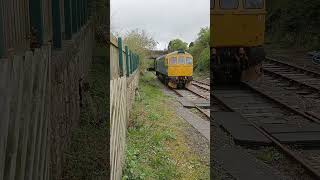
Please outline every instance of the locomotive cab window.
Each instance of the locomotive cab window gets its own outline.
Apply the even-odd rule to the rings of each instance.
[[[177,64],[177,59],[178,58],[174,57],[170,59],[170,64]]]
[[[178,60],[178,64],[185,64],[185,58],[183,57],[179,57]]]
[[[193,62],[192,63],[192,58],[189,58],[189,56],[186,60],[186,64],[192,64]]]
[[[264,8],[264,0],[244,0],[244,8],[249,9],[260,9]]]
[[[220,5],[221,9],[237,9],[239,5],[239,1],[237,0],[220,0]]]

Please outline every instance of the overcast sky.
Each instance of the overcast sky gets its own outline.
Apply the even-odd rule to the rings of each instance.
[[[186,42],[190,43],[196,39],[201,27],[208,27],[210,23],[209,18],[210,0],[111,0],[111,31],[123,34],[133,29],[143,29],[150,33],[155,40],[160,43],[156,49],[164,49],[172,39],[179,38]]]

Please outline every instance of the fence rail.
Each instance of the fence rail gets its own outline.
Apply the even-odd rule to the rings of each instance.
[[[122,168],[124,161],[124,156],[126,140],[127,124],[131,107],[135,96],[135,92],[138,85],[139,79],[139,56],[130,51],[128,47],[124,45],[121,38],[116,38],[112,36],[111,38],[110,57],[110,70],[111,74],[110,89],[110,114],[111,124],[110,151],[111,179],[120,180],[122,175]]]

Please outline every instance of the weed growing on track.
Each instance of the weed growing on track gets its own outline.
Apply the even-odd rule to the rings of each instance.
[[[281,154],[278,151],[278,150],[273,147],[265,147],[267,148],[263,149],[261,153],[257,155],[257,158],[268,164],[272,164],[272,162],[274,162],[278,161],[283,158]]]
[[[130,114],[130,120],[127,138],[126,159],[123,175],[123,179],[209,179],[209,167],[199,160],[199,158],[188,146],[188,144],[184,134],[185,122],[175,114],[175,108],[172,104],[172,99],[164,95],[159,85],[151,73],[146,73],[140,80],[140,91],[141,99],[136,101]]]

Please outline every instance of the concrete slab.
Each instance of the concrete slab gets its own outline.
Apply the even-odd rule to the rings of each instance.
[[[267,166],[266,165],[259,162],[252,156],[251,156],[240,149],[237,149],[230,147],[225,146],[218,149],[213,152],[214,154],[215,159],[219,165],[220,165],[229,173],[235,178],[241,180],[276,180],[281,179],[278,172],[277,173]]]
[[[286,123],[286,121],[280,118],[273,118],[267,117],[269,118],[260,118],[259,120],[259,124],[282,124]]]
[[[195,104],[191,101],[186,98],[182,97],[178,97],[177,99],[183,106],[187,108],[191,108],[195,107]]]
[[[210,103],[198,103],[194,102],[195,105],[199,107],[210,107]]]
[[[272,136],[279,140],[282,143],[299,145],[312,146],[320,146],[320,132],[301,132],[297,133],[286,133],[272,134]]]
[[[285,124],[264,124],[260,126],[268,132],[272,134],[285,133],[295,133],[314,132],[320,132],[320,125],[318,124],[312,123],[312,124],[301,126]]]
[[[302,126],[283,124],[265,124],[261,126],[264,129],[270,134],[282,143],[299,145],[314,146],[320,146],[320,125],[318,124],[313,123],[311,124]]]
[[[210,118],[210,109],[204,109],[198,106],[197,105],[197,109],[203,113],[209,118]]]
[[[208,139],[210,143],[210,122],[205,120],[204,120],[198,116],[194,114],[188,110],[184,108],[178,108],[177,111],[178,115],[180,116],[196,129],[207,139]]]
[[[262,134],[245,119],[238,113],[234,112],[214,112],[216,113],[212,113],[212,116],[215,121],[227,131],[229,132],[234,139],[235,142],[243,144],[269,144],[272,142]]]

